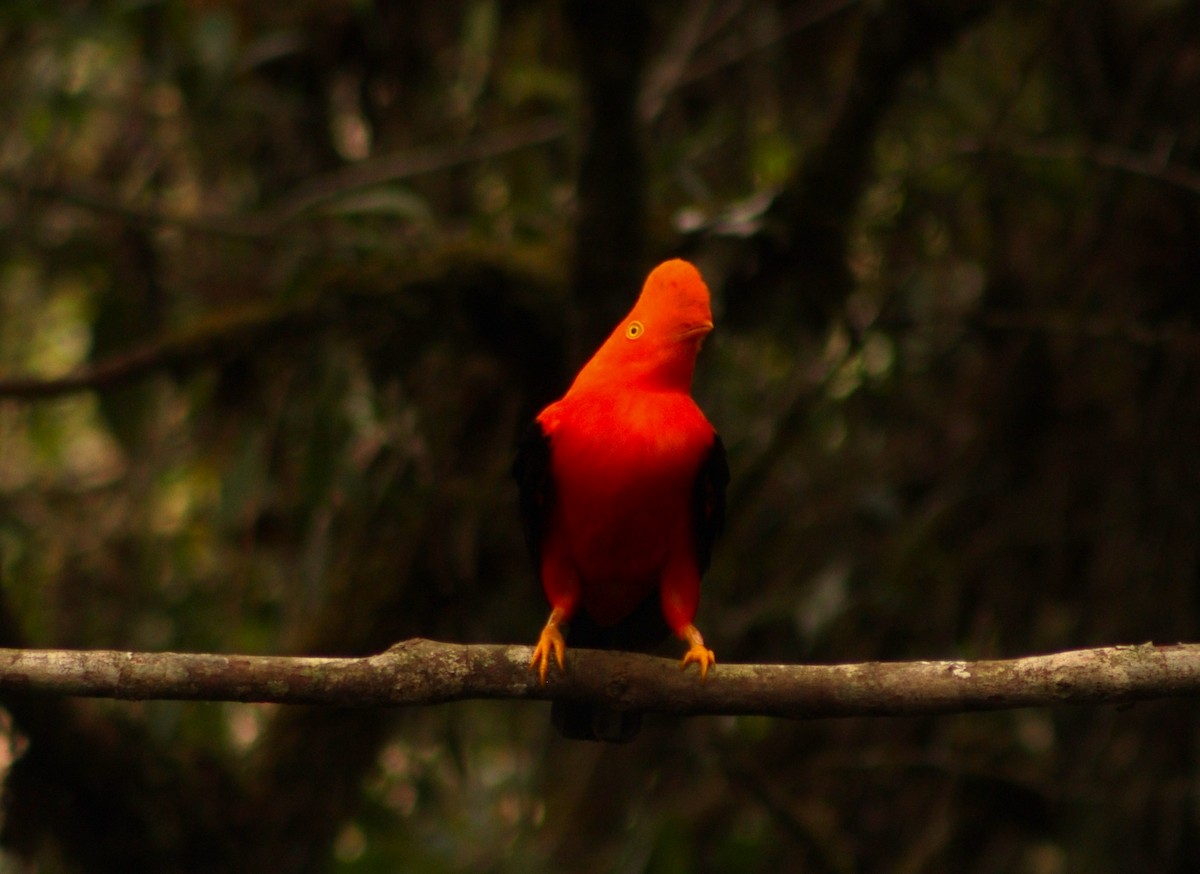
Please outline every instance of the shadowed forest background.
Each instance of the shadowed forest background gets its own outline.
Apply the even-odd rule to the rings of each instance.
[[[1111,643],[1200,639],[1200,5],[1179,0],[1025,2],[845,0],[476,0],[460,3],[198,0],[45,4],[21,0],[0,9],[0,645],[334,655],[373,653],[412,635],[462,642],[534,642],[548,610],[524,551],[509,468],[518,436],[632,303],[650,266],[667,256],[693,259],[713,290],[717,329],[702,353],[694,392],[730,449],[730,524],[706,583],[697,624],[724,663],[1004,657]],[[569,743],[551,733],[547,705],[502,702],[363,712],[228,704],[120,703],[3,697],[3,871],[424,871],[1189,872],[1200,870],[1200,709],[1195,701],[909,719],[654,718],[627,747]]]

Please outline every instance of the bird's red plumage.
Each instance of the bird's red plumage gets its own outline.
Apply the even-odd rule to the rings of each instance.
[[[703,678],[716,658],[692,623],[712,543],[722,527],[727,470],[722,443],[690,395],[694,366],[703,338],[713,329],[709,293],[696,268],[684,261],[672,260],[652,270],[633,309],[579,373],[564,397],[543,410],[523,441],[514,466],[527,539],[552,610],[530,661],[544,683],[551,659],[564,669],[564,627],[570,625],[572,646],[653,646],[669,629],[689,644],[682,666],[696,662]],[[555,701],[551,718],[566,737],[626,741],[635,735],[641,716],[583,702]]]
[[[694,617],[699,593],[700,569],[696,561],[691,504],[696,476],[706,452],[713,444],[714,431],[690,396],[682,391],[636,391],[601,385],[571,393],[538,416],[552,448],[551,468],[556,490],[556,509],[549,523],[542,555],[542,580],[549,602],[570,616],[580,604],[599,625],[611,625],[625,617],[656,587],[663,593],[663,613],[669,627],[679,635]]]
[[[700,637],[690,625],[697,606],[701,569],[695,527],[696,482],[706,459],[719,446],[714,431],[690,395],[694,366],[703,338],[713,329],[709,291],[695,267],[684,260],[671,260],[652,270],[633,309],[582,369],[563,398],[544,409],[537,420],[548,446],[553,498],[540,538],[540,573],[546,594],[560,621],[569,620],[581,606],[598,625],[607,626],[622,620],[655,589],[660,590],[663,619],[680,638]]]

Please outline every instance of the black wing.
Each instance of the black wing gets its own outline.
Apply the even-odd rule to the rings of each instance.
[[[550,442],[539,422],[534,421],[527,430],[519,445],[512,469],[512,473],[518,485],[520,511],[526,542],[534,564],[535,572],[540,578],[541,549],[554,498]]]
[[[726,493],[730,477],[725,450],[719,435],[714,434],[713,442],[706,455],[697,474],[693,494],[693,527],[698,565],[702,574],[709,568],[714,543],[724,530]]]

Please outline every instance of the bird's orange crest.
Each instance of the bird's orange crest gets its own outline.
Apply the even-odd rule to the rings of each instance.
[[[647,333],[659,335],[663,340],[675,340],[681,336],[706,334],[712,327],[712,316],[709,291],[697,269],[690,263],[680,259],[674,259],[662,263],[649,274],[638,300],[623,325],[640,322],[644,325]]]
[[[663,388],[689,391],[697,352],[703,339],[713,328],[709,290],[695,267],[685,260],[674,259],[662,263],[650,273],[634,306],[579,374],[572,389],[580,389],[597,382],[646,383]]]

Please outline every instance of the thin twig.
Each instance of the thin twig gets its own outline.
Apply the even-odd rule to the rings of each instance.
[[[1200,333],[1178,325],[1151,326],[1135,322],[1101,318],[1082,318],[1066,312],[1042,310],[1026,312],[1011,312],[993,311],[981,314],[976,321],[984,328],[996,330],[1020,331],[1096,341],[1115,341],[1142,348],[1166,347],[1180,353],[1200,353]]]
[[[1170,185],[1200,195],[1200,171],[1170,159],[1169,151],[1165,148],[1153,153],[1142,152],[1112,144],[1083,142],[1064,142],[1041,140],[1025,140],[1013,142],[988,142],[973,138],[964,138],[958,142],[953,154],[964,156],[1003,154],[1019,159],[1049,161],[1085,162],[1104,169],[1115,170]]]
[[[291,310],[275,311],[265,307],[249,306],[207,320],[201,327],[160,340],[156,340],[96,362],[82,366],[69,373],[55,377],[13,376],[0,378],[0,399],[35,400],[60,396],[86,390],[102,390],[125,384],[153,373],[219,362],[239,353],[259,352],[274,342],[293,338],[300,331],[321,329],[325,322],[317,307],[301,306]]]
[[[525,148],[544,144],[565,137],[568,126],[559,118],[545,117],[524,123],[486,132],[467,140],[399,151],[347,166],[310,179],[268,211],[266,222],[268,226],[276,228],[325,203],[365,189],[493,158]]]
[[[0,186],[19,195],[54,201],[95,212],[113,215],[127,222],[168,227],[196,234],[246,241],[273,242],[282,236],[284,226],[315,208],[343,196],[374,187],[485,160],[563,138],[568,126],[558,118],[547,117],[486,132],[469,139],[387,153],[313,177],[266,210],[225,216],[191,216],[125,203],[116,195],[86,183],[47,183],[0,173]]]
[[[749,38],[720,46],[701,57],[696,57],[678,77],[677,85],[686,85],[715,74],[781,42],[804,30],[824,22],[848,8],[859,4],[861,0],[816,0],[807,4],[799,4],[781,18],[777,26],[768,30],[752,33]]]

